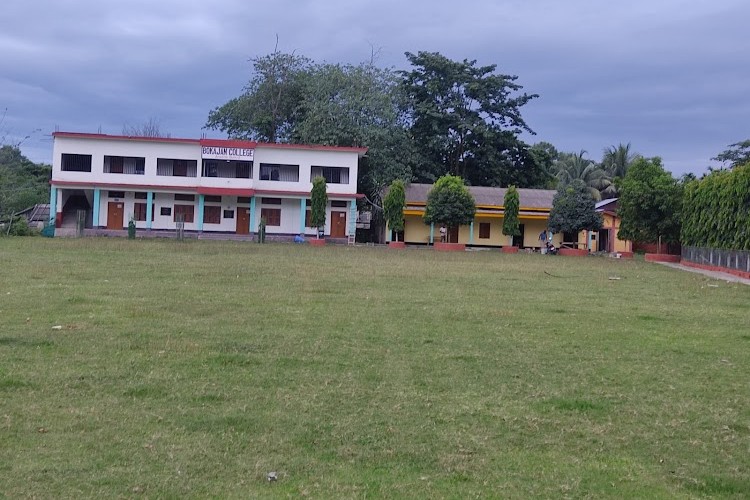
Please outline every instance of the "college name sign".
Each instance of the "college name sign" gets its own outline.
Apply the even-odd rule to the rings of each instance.
[[[233,160],[248,161],[253,161],[254,149],[230,147],[225,147],[203,146],[202,149],[202,158],[207,159]]]

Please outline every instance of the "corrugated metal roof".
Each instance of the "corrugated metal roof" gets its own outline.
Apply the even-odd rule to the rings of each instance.
[[[548,210],[552,208],[552,201],[557,191],[554,190],[530,189],[518,188],[521,209],[539,208]],[[476,205],[502,207],[504,202],[504,199],[507,189],[495,187],[467,186],[475,201]],[[407,205],[410,203],[426,203],[428,193],[434,185],[411,183],[406,188],[406,195]]]

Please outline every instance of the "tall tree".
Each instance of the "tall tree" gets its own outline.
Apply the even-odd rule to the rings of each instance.
[[[388,224],[388,228],[393,232],[396,237],[395,241],[397,241],[397,234],[404,230],[404,209],[406,205],[405,189],[404,182],[399,179],[395,179],[391,184],[387,194],[383,201],[383,205],[385,218]]]
[[[732,144],[724,151],[712,159],[724,163],[729,163],[730,167],[731,168],[750,163],[750,140],[746,140]]]
[[[521,236],[519,216],[520,202],[519,194],[515,186],[511,184],[506,191],[503,204],[504,208],[503,224],[502,229],[503,235],[510,236],[511,244],[513,236]]]
[[[621,216],[621,224],[618,234],[619,238],[642,242],[655,242],[660,240],[667,243],[679,241],[683,187],[662,165],[659,157],[649,159],[639,158],[634,161],[622,183],[617,213]]]
[[[316,238],[320,237],[321,230],[325,227],[326,219],[326,207],[328,202],[326,181],[323,177],[318,176],[313,179],[311,194],[311,225],[316,228]]]
[[[590,194],[595,201],[600,201],[602,198],[602,192],[608,189],[612,184],[612,180],[603,169],[592,160],[585,158],[586,150],[582,150],[578,153],[561,153],[555,164],[556,176],[560,187],[567,186],[575,180],[580,180],[587,188]]]
[[[478,66],[475,60],[453,61],[438,53],[421,51],[416,54],[407,52],[406,56],[413,68],[409,71],[402,71],[404,92],[406,96],[411,126],[410,132],[418,148],[420,165],[415,172],[419,180],[430,182],[445,174],[454,174],[468,180],[481,168],[487,169],[488,165],[517,148],[517,135],[523,131],[533,133],[521,116],[520,108],[537,95],[518,92],[522,89],[515,76],[496,73],[496,65]],[[503,179],[490,182],[485,175],[482,183],[500,185]],[[494,172],[493,179],[503,173]]]
[[[576,178],[568,184],[560,187],[553,200],[553,206],[550,214],[548,226],[553,233],[577,233],[583,230],[595,231],[602,227],[602,215],[595,210],[595,203],[588,188],[582,180]]]
[[[232,138],[257,140],[268,142],[287,142],[291,141],[304,86],[305,80],[309,73],[312,62],[308,59],[299,55],[282,53],[277,50],[270,54],[249,59],[253,66],[253,75],[241,95],[216,108],[209,113],[206,128],[224,131]]]
[[[621,143],[617,146],[610,146],[604,149],[601,166],[611,179],[620,178],[624,178],[629,167],[636,158],[641,156],[637,153],[631,151],[631,143],[623,144]]]

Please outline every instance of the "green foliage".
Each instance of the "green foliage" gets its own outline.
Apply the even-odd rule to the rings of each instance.
[[[421,52],[405,54],[413,69],[400,72],[403,78],[402,87],[406,97],[411,124],[410,132],[419,153],[419,166],[415,173],[419,181],[430,182],[445,174],[457,175],[476,184],[489,185],[507,184],[510,176],[523,177],[536,167],[524,145],[516,138],[521,131],[532,132],[521,116],[520,108],[537,95],[526,94],[512,95],[522,89],[515,76],[494,73],[497,65],[477,66],[474,60],[453,61],[438,53]]]
[[[437,180],[428,194],[424,217],[425,223],[429,224],[433,223],[453,227],[469,224],[473,221],[476,210],[475,202],[467,187],[465,186],[462,178],[458,176],[445,175]]]
[[[699,180],[692,180],[685,185],[683,205],[683,220],[681,238],[683,245],[741,250],[750,250],[750,162],[730,170],[714,171]]]
[[[392,182],[386,196],[383,201],[383,206],[389,229],[397,233],[404,230],[404,218],[403,211],[406,205],[405,186],[403,180],[397,179]]]
[[[34,233],[29,226],[26,218],[22,216],[18,217],[14,217],[6,233],[11,236],[29,236]]]
[[[631,151],[631,143],[623,144],[622,143],[617,146],[611,146],[604,149],[602,163],[601,167],[613,181],[617,178],[624,178],[630,166],[640,155]],[[615,190],[611,195],[616,195],[617,191]]]
[[[562,187],[566,186],[575,180],[579,180],[583,182],[587,188],[588,192],[595,201],[599,201],[603,198],[602,193],[606,192],[612,185],[612,180],[608,174],[597,163],[590,159],[584,157],[587,153],[584,149],[577,153],[561,153],[555,163],[556,175],[558,182],[558,187]]]
[[[37,164],[31,161],[23,155],[18,147],[8,145],[0,147],[0,220],[5,219],[14,213],[32,206],[37,203],[45,203],[49,198],[49,181],[51,177],[51,166],[44,164]]]
[[[233,138],[248,139],[270,142],[289,142],[297,119],[298,110],[302,97],[304,84],[312,62],[304,57],[293,54],[285,54],[277,51],[265,56],[252,58],[253,76],[245,88],[243,94],[214,109],[209,113],[206,128],[221,130]]]
[[[519,219],[520,199],[516,186],[510,185],[506,191],[503,204],[504,208],[504,214],[502,231],[504,235],[513,236],[521,236]]]
[[[712,159],[712,160],[719,161],[723,163],[729,163],[731,168],[735,168],[735,167],[750,163],[750,140],[747,140],[729,145],[728,149],[727,149]]]
[[[583,230],[599,230],[602,225],[602,215],[595,210],[595,203],[587,186],[580,179],[576,179],[565,186],[560,187],[553,200],[553,207],[550,213],[548,228],[555,233],[567,232],[577,233]]]
[[[325,226],[326,218],[326,209],[328,201],[326,181],[323,177],[318,176],[313,179],[313,185],[311,193],[311,224],[316,228],[320,229]]]
[[[127,228],[128,239],[134,239],[136,235],[136,226],[135,219],[131,218],[128,223],[128,230]]]
[[[680,217],[682,209],[683,186],[662,166],[660,157],[650,159],[638,158],[631,164],[625,177],[621,184],[618,213],[621,218],[621,225],[618,234],[618,238],[644,242],[654,242],[660,239],[667,243],[680,241]]]

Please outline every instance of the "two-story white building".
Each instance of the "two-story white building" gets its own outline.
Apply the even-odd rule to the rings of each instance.
[[[267,235],[316,234],[310,226],[310,196],[313,178],[320,175],[326,179],[328,199],[325,234],[333,239],[355,235],[357,187],[358,161],[366,152],[366,148],[273,144],[234,140],[130,137],[99,134],[55,132],[50,201],[50,219],[58,227],[75,226],[77,217],[84,215],[86,228],[124,230],[132,219],[139,230],[174,231],[178,222],[184,222],[185,231],[245,234],[256,233],[261,219],[265,219]]]

